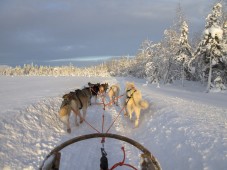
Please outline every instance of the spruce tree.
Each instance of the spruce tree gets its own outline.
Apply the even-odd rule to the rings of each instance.
[[[220,21],[221,16],[222,12],[221,13],[222,6],[219,2],[212,8],[212,13],[207,15],[206,22],[204,33],[201,41],[199,44],[199,46],[194,54],[194,58],[197,63],[197,73],[200,75],[200,79],[204,82],[206,79],[207,83],[207,91],[209,91],[213,86],[212,82],[220,73],[220,72],[223,68],[223,62],[222,45],[221,47],[223,32]]]
[[[181,68],[182,82],[182,87],[184,84],[183,82],[185,78],[185,74],[187,74],[187,78],[189,79],[190,74],[188,70],[187,69],[187,64],[192,55],[191,48],[191,47],[188,42],[188,35],[189,31],[188,30],[188,26],[185,20],[182,24],[181,29],[181,35],[179,41],[180,46],[178,51],[176,55],[176,60],[180,63],[182,70]]]

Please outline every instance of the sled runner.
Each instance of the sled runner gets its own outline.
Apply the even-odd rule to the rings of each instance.
[[[139,143],[129,138],[120,135],[107,133],[95,133],[93,134],[89,134],[76,137],[69,140],[63,143],[56,147],[47,155],[39,169],[42,170],[59,170],[60,164],[60,159],[61,155],[60,151],[64,148],[72,144],[77,142],[94,138],[102,138],[102,144],[104,140],[105,142],[105,138],[112,138],[126,142],[132,145],[138,149],[142,152],[141,157],[141,169],[144,170],[161,170],[161,167],[159,163],[155,157],[151,154],[149,150],[148,150],[143,146]],[[103,146],[101,149],[100,170],[112,170],[116,168],[118,166],[126,166],[130,167],[135,170],[136,170],[136,168],[124,162],[125,160],[125,155],[124,148],[122,148],[122,149],[124,153],[124,157],[122,161],[117,163],[110,168],[108,168],[108,160],[106,156],[107,155]],[[98,167],[94,169],[99,169],[99,167]]]

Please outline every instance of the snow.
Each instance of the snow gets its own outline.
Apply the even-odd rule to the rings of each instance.
[[[68,92],[87,85],[87,82],[107,82],[112,85],[118,83],[121,88],[122,95],[126,81],[131,81],[135,82],[136,87],[142,91],[143,96],[150,104],[149,109],[142,111],[139,128],[134,128],[131,121],[121,113],[118,119],[110,130],[110,133],[114,133],[128,137],[135,140],[145,146],[159,161],[163,170],[192,170],[196,169],[213,170],[225,170],[227,166],[227,94],[225,91],[221,93],[205,93],[205,87],[195,82],[185,82],[184,87],[180,86],[181,82],[176,82],[172,85],[156,87],[156,85],[146,84],[145,80],[133,78],[89,77],[57,77],[39,76],[35,77],[27,76],[12,77],[0,76],[0,92],[1,96],[0,115],[0,169],[10,170],[17,169],[31,170],[38,169],[44,159],[53,148],[65,141],[74,137],[82,135],[96,132],[85,123],[82,124],[78,127],[75,126],[73,116],[71,120],[72,133],[68,134],[65,127],[59,119],[57,115],[60,107],[63,95]],[[61,151],[62,154],[60,167],[65,170],[76,169],[99,169],[101,154],[101,139],[91,139],[71,145]],[[120,147],[124,146],[126,151],[126,162],[138,168],[140,161],[139,155],[142,153],[139,150],[124,142],[112,139],[106,139],[105,146],[110,167],[121,160],[122,162],[123,154]],[[86,120],[96,128],[101,130],[102,120],[103,113],[105,117],[104,129],[107,129],[119,113],[121,108],[116,106],[108,107],[104,112],[100,105],[93,105],[88,108]],[[116,169],[127,169],[127,167],[120,167]]]
[[[204,34],[208,35],[211,34],[211,37],[214,38],[216,37],[220,40],[222,40],[223,36],[223,31],[221,27],[217,26],[212,26],[212,27],[205,30],[204,33]]]

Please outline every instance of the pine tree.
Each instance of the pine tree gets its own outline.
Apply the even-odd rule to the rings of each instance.
[[[206,23],[203,37],[200,43],[199,42],[199,46],[194,54],[194,58],[192,59],[196,59],[197,65],[197,72],[200,73],[202,81],[203,81],[207,78],[207,91],[209,91],[213,85],[212,85],[211,81],[215,78],[215,76],[219,71],[223,69],[223,63],[221,43],[223,34],[223,31],[220,25],[220,21],[222,5],[218,3],[212,8],[212,13],[208,15],[206,19],[207,23]]]
[[[164,38],[162,42],[161,42],[163,58],[162,59],[163,63],[162,64],[163,76],[164,84],[171,83],[174,79],[178,79],[179,77],[178,72],[179,74],[179,67],[175,59],[176,54],[179,48],[179,37],[176,31],[175,30],[170,28],[170,29],[164,31]]]
[[[223,83],[227,84],[227,17],[226,20],[223,24],[223,39],[222,43],[223,59],[223,63],[225,67],[225,72],[223,71],[224,74],[222,75],[223,81]]]
[[[159,84],[160,79],[161,77],[163,65],[162,55],[161,57],[160,54],[161,44],[159,43],[156,44],[153,44],[150,49],[151,55],[148,61],[145,66],[146,80],[147,78],[148,83],[155,83]]]
[[[189,72],[187,70],[187,64],[192,55],[191,48],[191,47],[188,42],[188,35],[189,31],[188,30],[188,26],[185,20],[182,24],[181,29],[181,35],[179,41],[180,47],[178,53],[177,51],[176,59],[179,63],[180,62],[182,69],[181,68],[182,82],[182,86],[184,85],[183,80],[184,82],[185,72],[186,72],[188,76],[186,77],[189,77]]]
[[[180,46],[179,41],[179,39],[181,35],[181,27],[184,21],[185,21],[185,17],[181,7],[181,4],[179,3],[176,9],[176,15],[173,22],[173,26],[168,29],[164,31],[164,38],[162,42],[163,51],[162,52],[164,55],[163,62],[163,66],[165,69],[164,73],[163,74],[163,78],[165,85],[166,83],[170,83],[175,79],[180,79],[181,68],[179,63],[175,60],[176,56],[176,54],[179,50]]]

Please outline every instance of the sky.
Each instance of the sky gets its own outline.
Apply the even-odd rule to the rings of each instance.
[[[80,63],[83,58],[87,61],[87,57],[92,58],[92,61],[99,60],[100,56],[108,58],[118,56],[123,56],[127,55],[132,56],[136,55],[143,40],[148,39],[157,42],[161,40],[164,30],[170,27],[176,14],[176,9],[180,2],[183,11],[189,23],[190,34],[200,32],[204,29],[206,15],[211,11],[214,0],[119,0],[69,0],[65,1],[59,0],[0,0],[0,65],[22,65],[26,63],[48,64],[53,63],[57,65],[66,59],[66,64],[71,58],[76,63]]]

